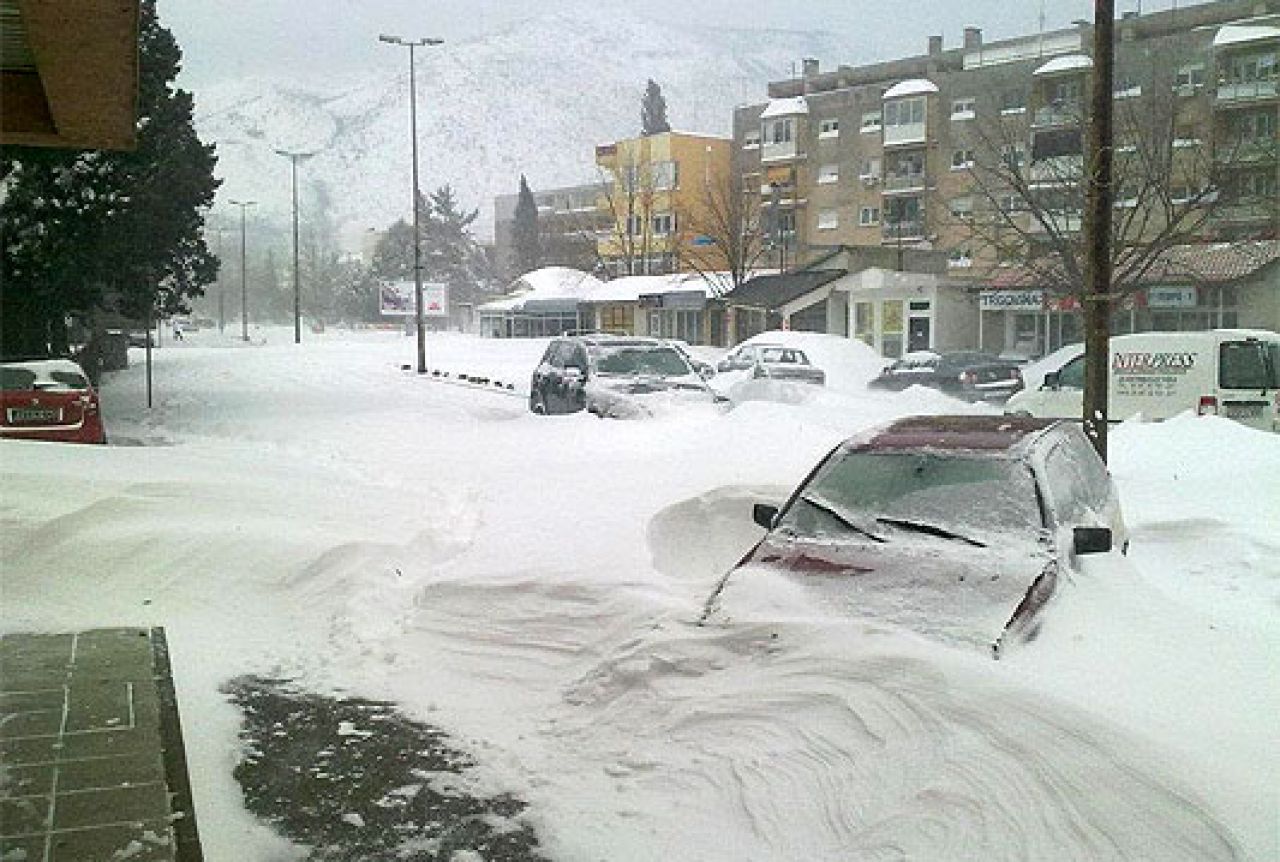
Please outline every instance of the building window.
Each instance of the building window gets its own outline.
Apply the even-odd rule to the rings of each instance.
[[[768,144],[779,144],[790,143],[793,138],[793,121],[790,117],[771,121],[765,128],[765,139]]]
[[[1134,78],[1127,76],[1117,78],[1113,90],[1113,98],[1119,100],[1140,97],[1142,93],[1142,87]]]
[[[634,312],[632,306],[620,304],[604,305],[600,311],[600,327],[602,331],[629,335],[633,334],[634,324]]]
[[[1233,122],[1233,129],[1239,142],[1248,142],[1269,143],[1274,141],[1277,133],[1277,120],[1274,110],[1257,113],[1244,113],[1237,115]]]
[[[952,268],[967,268],[972,267],[972,250],[967,247],[963,247],[950,250],[948,257],[948,266]]]
[[[787,237],[794,236],[796,229],[796,223],[795,212],[792,210],[784,210],[777,215],[777,228],[780,235]]]
[[[678,164],[673,161],[655,162],[652,167],[653,186],[654,190],[663,191],[673,189],[678,186]]]
[[[951,170],[965,170],[973,168],[975,163],[975,155],[973,149],[964,148],[953,151],[951,162]]]
[[[817,228],[820,230],[827,230],[836,229],[839,225],[839,216],[837,210],[832,209],[819,211],[817,218]]]
[[[1019,212],[1025,209],[1024,203],[1019,195],[1001,195],[998,199],[997,203],[1001,212],[1007,214],[1011,214]]]
[[[874,323],[874,304],[870,302],[860,301],[854,303],[854,336],[868,345],[874,347],[875,340]]]
[[[918,125],[924,124],[925,119],[925,101],[923,97],[889,101],[884,106],[884,126],[891,127]]]
[[[958,99],[952,101],[951,112],[951,120],[956,121],[974,119],[976,115],[976,103],[975,99],[970,97]]]
[[[1001,155],[1002,164],[1008,169],[1016,171],[1020,169],[1025,162],[1026,156],[1026,150],[1024,146],[1020,144],[1007,144],[1002,146]]]
[[[821,120],[819,128],[819,138],[834,138],[839,136],[839,118],[829,118]]]
[[[1055,82],[1050,90],[1050,101],[1053,106],[1058,107],[1074,106],[1079,105],[1081,97],[1081,82],[1077,78]]]
[[[675,216],[671,213],[659,213],[652,216],[652,224],[653,234],[657,236],[668,236],[674,231],[675,223]]]
[[[1205,67],[1203,63],[1182,66],[1176,71],[1173,86],[1176,91],[1183,93],[1191,92],[1203,86],[1205,82]]]
[[[880,218],[880,210],[876,207],[869,207],[865,206],[860,209],[859,218],[859,226],[874,226],[879,224]]]
[[[1273,80],[1277,78],[1277,55],[1275,51],[1270,52],[1240,55],[1231,58],[1227,71],[1227,83],[1248,83],[1267,80]]]
[[[953,218],[964,221],[970,220],[973,216],[974,202],[973,198],[969,196],[952,198],[949,204],[949,210]]]
[[[880,111],[870,112],[862,114],[860,129],[861,133],[877,133],[881,131],[882,127],[882,115]]]
[[[1026,94],[1021,90],[1007,90],[1002,92],[1001,97],[1001,113],[1005,115],[1023,113],[1026,109]]]
[[[819,170],[816,182],[819,184],[828,184],[837,183],[839,179],[839,166],[834,164],[822,165]]]
[[[629,215],[626,221],[626,231],[628,236],[639,236],[643,233],[644,219],[641,215]]]
[[[881,160],[877,158],[875,159],[868,159],[863,161],[860,169],[859,178],[869,184],[874,182],[880,178],[881,174]]]
[[[752,131],[744,133],[743,146],[744,150],[756,149],[760,146],[761,138],[761,133],[758,131]]]

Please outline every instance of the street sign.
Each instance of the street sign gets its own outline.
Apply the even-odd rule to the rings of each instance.
[[[380,313],[384,316],[403,316],[412,317],[415,311],[414,300],[415,283],[411,281],[383,283],[380,287]],[[424,282],[422,286],[423,290],[423,318],[448,317],[448,296],[447,285],[442,283]]]

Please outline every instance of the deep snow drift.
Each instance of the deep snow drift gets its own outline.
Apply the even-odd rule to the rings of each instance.
[[[295,347],[282,329],[252,348],[204,331],[156,351],[157,408],[145,410],[140,364],[103,385],[109,448],[3,442],[3,631],[164,624],[171,643],[201,830],[209,860],[288,859],[300,852],[247,814],[233,779],[240,715],[219,688],[243,674],[288,676],[313,688],[390,701],[454,734],[481,765],[473,780],[529,802],[527,816],[551,858],[570,860],[914,859],[1275,859],[1278,686],[1274,671],[1280,600],[1280,438],[1210,417],[1121,426],[1113,435],[1113,465],[1135,541],[1129,558],[1092,559],[1047,607],[1042,635],[999,661],[911,636],[879,620],[808,615],[779,582],[752,585],[786,613],[702,628],[693,624],[712,585],[760,535],[750,518],[751,502],[780,500],[828,448],[854,431],[901,414],[972,409],[928,390],[872,394],[861,385],[879,366],[806,346],[834,384],[796,399],[760,393],[726,413],[694,412],[635,422],[529,415],[522,390],[546,342],[431,337],[430,366],[514,383],[515,391],[423,379],[402,370],[414,343],[397,333],[325,333]]]

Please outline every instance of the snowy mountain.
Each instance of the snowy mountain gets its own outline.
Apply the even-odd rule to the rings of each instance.
[[[828,33],[720,29],[683,30],[609,7],[587,15],[543,15],[474,40],[416,51],[421,186],[425,192],[450,182],[466,207],[480,207],[478,233],[485,238],[491,231],[493,196],[516,191],[520,172],[538,189],[589,181],[595,177],[594,145],[638,133],[641,95],[648,77],[661,83],[673,129],[728,135],[734,105],[764,98],[766,81],[787,76],[808,55],[834,63],[851,56],[850,47]],[[289,166],[274,149],[319,150],[299,171],[303,218],[325,206],[350,245],[361,231],[385,226],[410,212],[409,74],[405,49],[387,47],[384,66],[364,80],[318,81],[297,84],[257,79],[231,82],[197,92],[197,122],[202,138],[219,146],[220,204],[231,198],[260,201],[260,217],[283,227],[289,215]]]

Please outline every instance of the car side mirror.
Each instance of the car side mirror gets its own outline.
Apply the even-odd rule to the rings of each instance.
[[[772,529],[779,512],[778,506],[756,503],[753,507],[753,519],[756,524],[766,529]]]
[[[1054,390],[1058,389],[1060,385],[1059,380],[1059,372],[1055,371],[1045,373],[1041,388]]]
[[[1080,555],[1111,552],[1113,545],[1113,538],[1111,529],[1104,527],[1076,527],[1073,532],[1073,545],[1075,554]]]
[[[716,372],[715,368],[709,365],[702,365],[696,371],[703,380],[708,380],[715,376]]]

